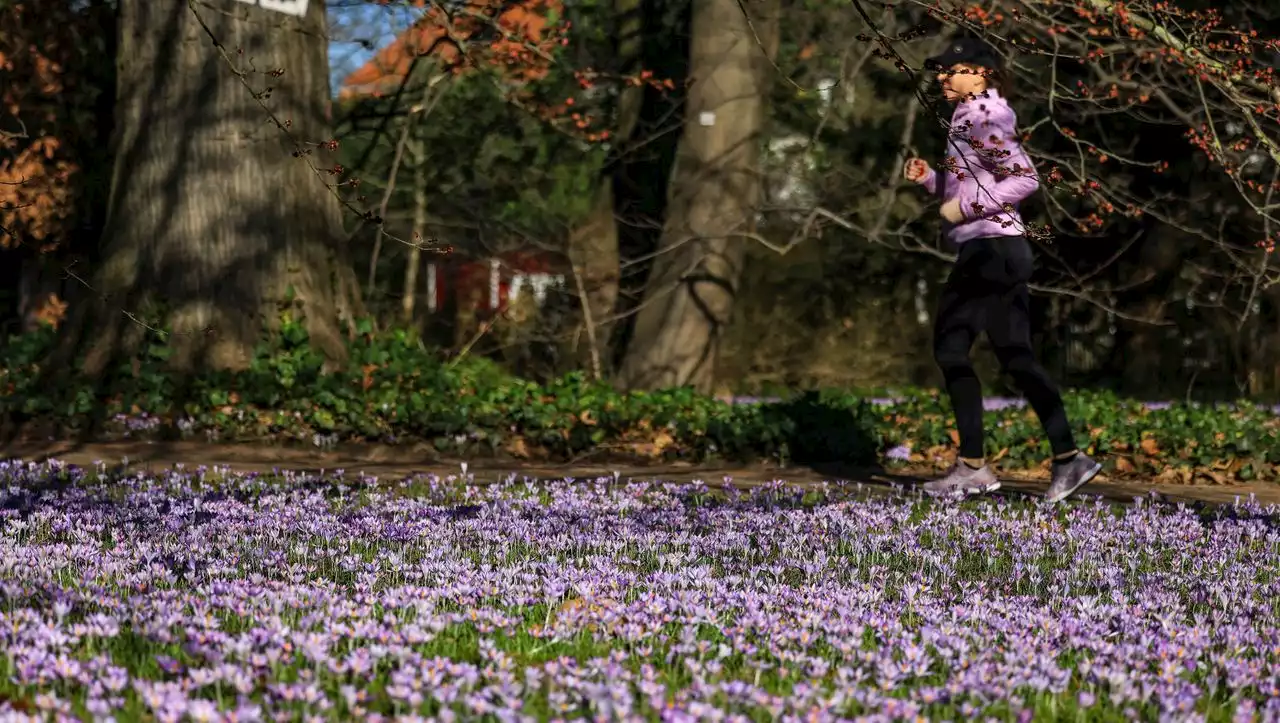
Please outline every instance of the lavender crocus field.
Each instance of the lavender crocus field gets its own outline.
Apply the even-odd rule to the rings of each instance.
[[[1276,511],[1247,501],[1208,512],[1144,504],[1118,508],[1087,500],[1059,507],[997,499],[932,504],[911,492],[871,495],[855,486],[796,489],[780,483],[747,491],[603,480],[483,484],[466,477],[412,479],[393,485],[347,476],[237,476],[214,468],[112,478],[59,465],[8,462],[0,471],[0,718],[132,720],[756,720],[1280,720],[1280,541]]]

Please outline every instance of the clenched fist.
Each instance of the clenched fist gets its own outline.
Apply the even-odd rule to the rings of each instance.
[[[909,181],[918,183],[928,175],[931,169],[927,162],[918,158],[912,158],[907,160],[904,169],[904,177]]]

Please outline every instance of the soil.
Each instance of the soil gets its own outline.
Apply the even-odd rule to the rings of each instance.
[[[184,441],[162,442],[136,441],[93,443],[23,441],[0,446],[0,459],[18,458],[29,461],[56,459],[83,467],[99,462],[115,467],[127,459],[129,469],[158,472],[180,464],[188,469],[200,466],[226,467],[238,472],[268,472],[285,469],[316,472],[342,470],[393,480],[426,473],[455,474],[461,470],[462,460],[440,460],[433,449],[371,445],[323,450],[246,445],[224,445]],[[832,465],[781,467],[774,465],[736,466],[669,465],[658,467],[587,464],[549,465],[496,460],[469,460],[467,469],[480,482],[491,482],[510,477],[544,479],[588,479],[618,474],[621,479],[683,481],[701,480],[709,485],[754,486],[781,479],[798,486],[840,480],[863,483],[869,491],[891,491],[895,486],[912,487],[930,476],[923,471],[916,474]],[[1080,490],[1080,495],[1099,496],[1114,502],[1128,503],[1141,496],[1171,502],[1225,504],[1254,495],[1262,504],[1280,504],[1280,485],[1271,483],[1199,484],[1169,484],[1133,479],[1114,480],[1101,476]],[[1024,475],[1002,475],[1003,494],[1041,496],[1048,485],[1044,473]]]

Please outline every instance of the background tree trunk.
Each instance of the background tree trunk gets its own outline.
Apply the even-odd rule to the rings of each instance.
[[[325,3],[313,1],[305,18],[295,18],[233,0],[155,5],[144,0],[121,0],[119,6],[118,101],[114,145],[115,158],[100,267],[94,271],[92,298],[81,302],[69,330],[73,346],[87,351],[86,372],[97,373],[135,354],[147,327],[169,326],[171,361],[176,371],[243,367],[264,330],[276,320],[287,289],[293,290],[314,344],[333,361],[345,355],[339,320],[360,313],[353,274],[344,246],[338,200],[305,159],[322,169],[333,165],[327,151],[314,145],[330,139]],[[291,132],[292,139],[272,122],[254,92]],[[299,142],[309,156],[295,158]],[[214,47],[210,34],[225,48]]]
[[[575,351],[580,366],[593,368],[600,360],[612,358],[610,345],[614,324],[610,319],[617,310],[621,279],[621,251],[617,212],[616,178],[622,169],[621,155],[626,153],[639,123],[644,99],[644,86],[624,83],[620,87],[614,112],[612,144],[616,151],[606,162],[600,177],[591,213],[571,233],[568,240],[568,255],[575,274],[580,276],[585,293],[579,301],[582,311],[583,324],[594,324],[594,329],[579,335],[578,347]],[[614,0],[617,28],[613,63],[619,76],[637,76],[642,71],[644,47],[644,8],[641,0]]]
[[[421,245],[427,243],[427,208],[426,153],[425,145],[419,140],[414,140],[412,148],[411,158],[413,165],[413,223],[411,240],[414,244],[409,247],[405,272],[404,289],[402,300],[402,312],[404,323],[412,325],[414,320],[419,271],[421,264]]]
[[[648,280],[617,383],[627,389],[648,389],[689,385],[705,392],[711,389],[720,336],[731,314],[745,251],[743,232],[754,230],[761,185],[757,170],[772,56],[776,53],[778,12],[777,0],[693,0],[690,87],[680,148],[673,171],[670,201],[657,257]]]

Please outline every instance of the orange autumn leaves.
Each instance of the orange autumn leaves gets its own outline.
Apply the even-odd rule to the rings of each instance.
[[[0,6],[0,24],[7,28],[0,36],[0,228],[0,249],[29,244],[40,252],[52,249],[68,229],[76,209],[73,179],[79,168],[64,135],[78,131],[73,111],[80,99],[78,87],[67,79],[65,67],[84,51],[80,36],[84,29],[68,3],[52,1],[39,3],[19,3]]]
[[[69,305],[56,294],[47,292],[36,307],[32,316],[38,324],[56,329],[64,319]]]
[[[23,144],[22,139],[0,138],[0,148],[7,157],[0,161],[0,225],[6,230],[0,233],[0,248],[12,248],[22,243],[33,243],[42,251],[51,250],[73,212],[73,202],[70,179],[77,169],[70,161],[58,157],[58,138],[40,137]]]
[[[499,0],[471,0],[464,5],[446,13],[434,3],[415,25],[377,53],[374,59],[345,78],[340,96],[377,95],[396,89],[408,72],[415,57],[426,56],[438,61],[442,67],[456,74],[475,67],[485,67],[497,71],[505,81],[517,85],[539,80],[547,75],[555,48],[565,43],[568,24],[557,24],[552,21],[563,12],[560,0],[522,0],[510,3]],[[412,4],[421,7],[428,3],[418,0]]]

